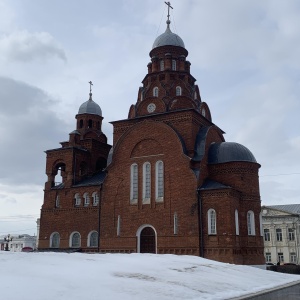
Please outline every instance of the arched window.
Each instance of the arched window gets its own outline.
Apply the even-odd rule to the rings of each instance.
[[[92,196],[93,202],[93,206],[97,206],[99,203],[99,197],[97,192],[93,192]]]
[[[164,60],[160,60],[160,71],[164,71]]]
[[[80,206],[81,204],[81,199],[79,193],[76,193],[74,197],[75,201],[75,206]]]
[[[235,227],[236,235],[239,235],[239,219],[238,210],[235,210]]]
[[[59,248],[60,242],[60,238],[59,233],[55,232],[51,234],[50,239],[50,248]]]
[[[83,120],[81,119],[79,123],[79,127],[82,128],[83,126]]]
[[[207,214],[208,218],[208,234],[213,235],[217,234],[216,233],[216,213],[214,209],[209,209]]]
[[[147,162],[143,164],[143,204],[150,204],[151,192],[151,166],[149,162]]]
[[[247,221],[248,235],[255,235],[255,222],[254,215],[253,211],[248,211],[247,214]]]
[[[176,96],[181,96],[182,94],[182,90],[180,86],[177,86],[176,89]]]
[[[136,204],[138,200],[138,165],[136,164],[132,164],[131,167],[131,177],[130,194],[130,203],[132,204]]]
[[[164,166],[162,161],[157,161],[155,166],[155,170],[156,176],[155,181],[156,197],[156,201],[159,202],[160,202],[164,200]]]
[[[197,92],[195,90],[194,95],[194,100],[198,99],[197,98]]]
[[[80,234],[77,232],[73,232],[70,236],[70,247],[75,248],[76,248],[80,247],[81,243]]]
[[[55,203],[55,207],[58,208],[59,208],[60,204],[60,199],[59,195],[56,195]]]
[[[173,59],[172,62],[172,70],[176,70],[176,60]]]
[[[86,246],[91,247],[98,247],[98,232],[94,231],[93,231],[89,233],[88,238],[88,245]]]
[[[92,128],[93,126],[93,122],[90,118],[88,121],[88,128]]]
[[[90,202],[89,196],[87,192],[86,193],[85,192],[83,196],[84,200],[84,206],[88,206]]]
[[[158,97],[158,87],[154,87],[153,90],[153,97]]]

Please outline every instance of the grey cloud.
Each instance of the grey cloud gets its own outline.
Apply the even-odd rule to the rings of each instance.
[[[15,31],[10,34],[5,34],[0,37],[0,52],[1,56],[8,59],[12,61],[21,61],[26,62],[34,60],[44,60],[52,57],[56,57],[66,62],[66,55],[64,50],[58,43],[49,33],[45,32],[30,33],[25,30],[20,31]]]

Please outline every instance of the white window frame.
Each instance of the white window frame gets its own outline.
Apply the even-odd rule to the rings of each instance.
[[[180,86],[176,86],[176,96],[181,96],[182,94],[182,88]]]
[[[81,201],[80,194],[78,193],[76,193],[74,197],[75,201],[75,206],[80,206],[81,205]]]
[[[88,235],[87,247],[95,248],[98,247],[98,241],[99,235],[98,237],[98,232],[94,230],[95,231],[91,231]],[[92,235],[95,234],[97,235],[97,241],[96,245],[91,245],[92,239]]]
[[[60,247],[60,236],[58,232],[53,232],[50,237],[50,248],[58,248]],[[57,247],[54,246],[53,243],[53,239],[55,235],[58,235],[58,243]]]
[[[247,212],[247,224],[248,234],[249,236],[253,236],[257,235],[255,233],[255,223],[254,212],[250,210],[250,211]]]
[[[163,161],[159,160],[161,161],[157,161],[155,165],[155,196],[156,202],[163,202],[164,200],[164,165]],[[162,166],[161,174],[160,173],[160,166]],[[161,187],[162,191],[161,193],[160,189]]]
[[[79,232],[75,231],[76,232],[72,232],[70,236],[69,243],[69,247],[72,248],[80,248],[81,246],[81,236]],[[79,236],[79,245],[77,246],[78,245],[73,245],[73,238],[75,234],[78,234]]]
[[[272,261],[271,252],[266,252],[265,254],[266,262],[271,262]]]
[[[98,206],[99,202],[99,197],[97,192],[93,192],[92,195],[93,202],[93,206]]]
[[[235,211],[235,227],[236,235],[239,235],[239,216],[237,208]]]
[[[297,257],[296,252],[290,252],[290,263],[297,263]]]
[[[295,241],[295,230],[292,228],[288,228],[288,237],[289,241]]]
[[[208,234],[211,235],[215,235],[217,234],[216,221],[216,211],[213,209],[209,209],[207,213],[208,223]]]
[[[283,240],[283,233],[281,228],[277,228],[275,229],[276,235],[276,241],[278,242],[282,242]]]
[[[83,194],[84,202],[84,206],[89,206],[90,202],[89,194],[86,192]]]
[[[278,252],[280,253],[277,253],[278,260],[280,263],[284,262],[284,256],[283,252]]]
[[[160,60],[160,71],[164,71],[164,60]]]
[[[159,93],[158,87],[154,87],[153,90],[153,97],[158,97],[158,91]]]
[[[138,202],[138,165],[135,163],[131,165],[130,170],[130,203],[133,204],[137,204]]]
[[[172,70],[175,71],[176,71],[177,67],[177,63],[175,59],[173,59],[172,62]]]
[[[150,162],[145,162],[143,165],[143,204],[150,204],[151,196],[151,166]],[[149,170],[147,170],[147,168],[149,165]],[[149,185],[148,186],[147,181],[149,181]]]
[[[264,231],[264,241],[267,242],[271,241],[271,239],[270,230],[267,228],[265,228]]]

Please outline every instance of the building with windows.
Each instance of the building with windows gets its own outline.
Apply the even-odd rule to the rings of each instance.
[[[24,235],[10,235],[11,240],[8,243],[8,247],[9,251],[16,252],[28,251],[32,251],[36,249],[37,237],[35,236],[31,236],[27,234],[22,234]],[[4,236],[0,237],[0,251],[4,251],[7,243]]]
[[[111,122],[114,128],[113,146],[109,145],[101,127],[103,118],[101,108],[92,98],[91,89],[89,99],[81,105],[76,116],[76,129],[70,133],[68,141],[60,143],[62,147],[46,151],[47,156],[46,169],[48,179],[45,185],[44,202],[41,211],[39,243],[39,250],[78,251],[165,253],[199,255],[207,258],[231,263],[257,265],[264,264],[263,245],[260,217],[261,205],[259,190],[258,171],[260,167],[252,153],[243,145],[225,141],[222,130],[213,122],[208,104],[203,101],[195,79],[190,72],[191,63],[187,60],[188,52],[182,39],[171,31],[168,18],[166,31],[156,38],[151,49],[147,72],[138,91],[137,101],[129,109],[128,118]],[[61,182],[57,179],[60,172]]]
[[[292,204],[289,205],[262,206],[262,219],[264,238],[265,258],[267,263],[293,263],[300,264],[300,204]]]

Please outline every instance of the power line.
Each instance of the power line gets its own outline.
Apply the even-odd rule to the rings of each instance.
[[[19,232],[30,230],[37,229],[35,228],[29,228],[27,229],[17,230],[13,231],[9,231],[10,233]],[[7,232],[0,232],[0,234],[7,234]]]

